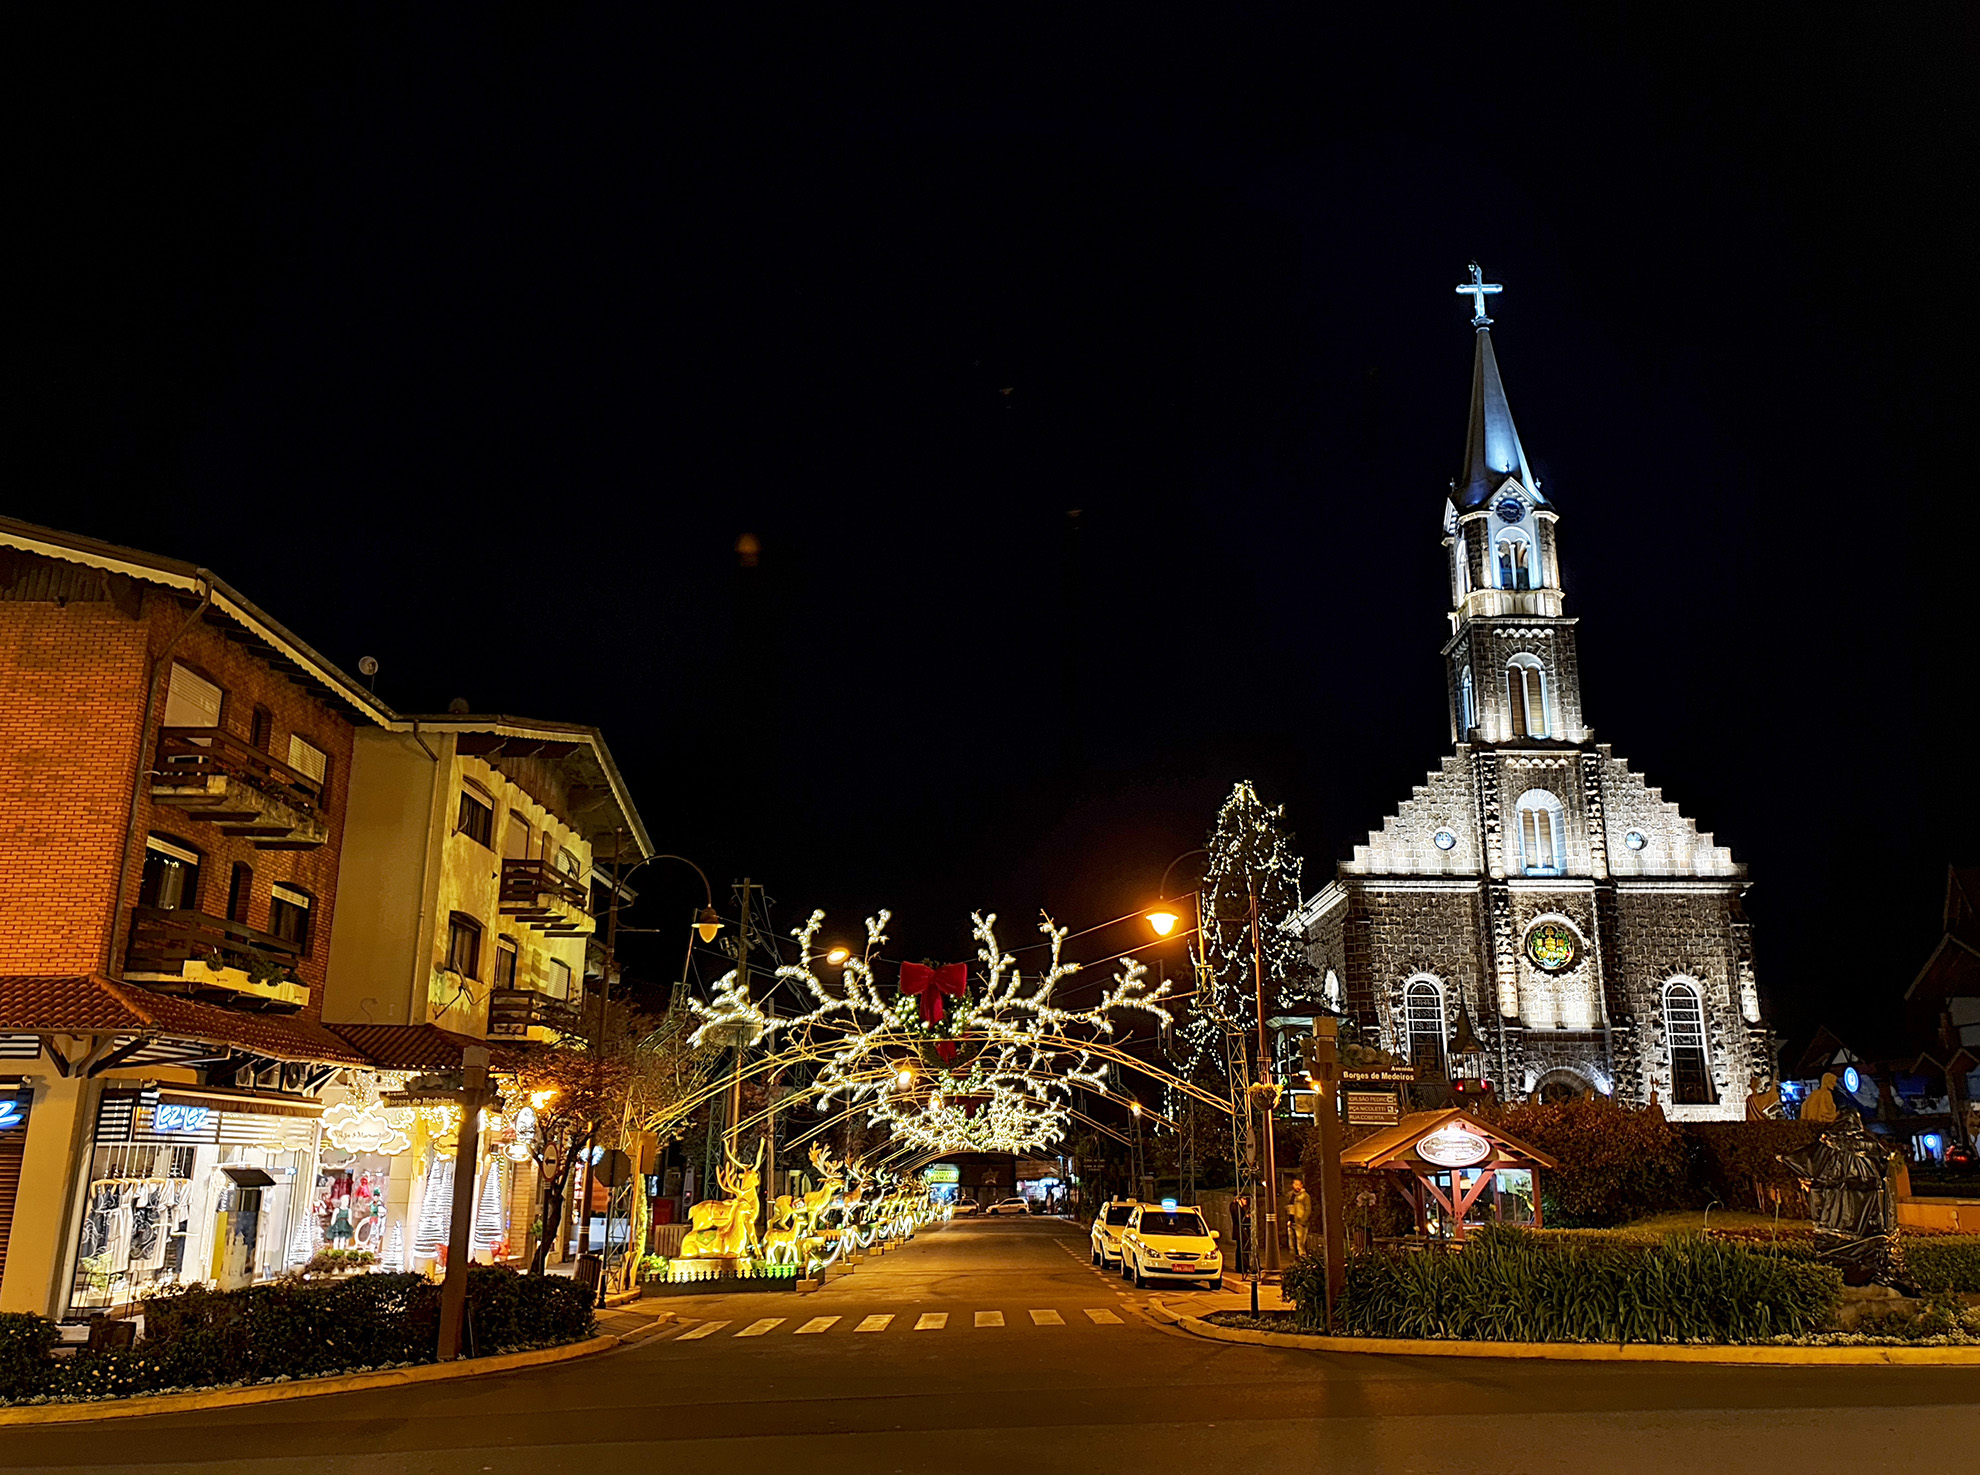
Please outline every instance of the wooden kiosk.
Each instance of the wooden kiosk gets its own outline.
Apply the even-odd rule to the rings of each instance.
[[[1463,1242],[1467,1217],[1484,1208],[1493,1222],[1541,1227],[1539,1171],[1557,1167],[1557,1161],[1458,1108],[1406,1115],[1396,1124],[1341,1150],[1342,1167],[1401,1175],[1395,1185],[1414,1206],[1418,1234]]]

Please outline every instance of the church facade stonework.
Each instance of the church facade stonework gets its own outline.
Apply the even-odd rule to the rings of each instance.
[[[1364,1041],[1414,1061],[1425,1079],[1482,1077],[1502,1095],[1557,1097],[1592,1089],[1640,1105],[1654,1092],[1672,1120],[1741,1119],[1749,1075],[1772,1076],[1743,902],[1746,870],[1591,733],[1583,720],[1574,619],[1563,613],[1556,512],[1528,467],[1507,404],[1482,303],[1493,288],[1475,269],[1463,292],[1474,294],[1474,370],[1465,464],[1445,506],[1444,527],[1452,605],[1444,659],[1453,749],[1301,912],[1313,962]]]

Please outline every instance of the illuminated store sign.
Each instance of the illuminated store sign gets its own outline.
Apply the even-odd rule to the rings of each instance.
[[[1449,1126],[1432,1133],[1420,1140],[1415,1147],[1416,1154],[1425,1161],[1444,1167],[1459,1168],[1477,1164],[1492,1155],[1492,1143],[1486,1139],[1456,1126]]]
[[[0,1099],[0,1131],[8,1130],[23,1125],[26,1119],[18,1101],[11,1099]]]
[[[159,1133],[195,1133],[204,1131],[208,1126],[212,1113],[210,1108],[183,1104],[161,1104],[155,1108],[153,1119],[153,1130]]]

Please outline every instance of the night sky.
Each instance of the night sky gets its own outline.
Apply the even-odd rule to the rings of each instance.
[[[168,6],[80,23],[23,54],[14,163],[16,367],[8,512],[209,565],[347,669],[375,655],[380,696],[402,711],[504,711],[601,725],[660,847],[768,884],[783,926],[820,904],[840,923],[892,906],[900,956],[966,957],[969,909],[996,908],[1018,942],[1041,905],[1080,929],[1139,907],[1240,777],[1287,807],[1314,888],[1445,753],[1443,497],[1460,459],[1471,355],[1467,302],[1451,290],[1473,257],[1500,283],[1494,339],[1526,450],[1556,506],[1592,726],[1751,869],[1761,985],[1788,1033],[1889,1011],[1936,940],[1946,864],[1980,862],[1974,694],[1975,23],[1963,6],[1684,12],[1663,6],[1415,9],[1390,33],[1340,28],[1303,7],[925,7],[905,13],[505,4],[453,15],[325,7],[313,18]],[[670,924],[699,890],[683,867],[652,867],[642,921]],[[1128,925],[1082,946],[1138,942]]]

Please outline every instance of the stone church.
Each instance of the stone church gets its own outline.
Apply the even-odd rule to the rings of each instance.
[[[1475,267],[1461,293],[1473,294],[1474,362],[1464,463],[1443,510],[1451,603],[1444,659],[1452,749],[1301,913],[1314,962],[1331,998],[1370,1043],[1413,1060],[1421,1077],[1489,1079],[1502,1098],[1537,1093],[1549,1100],[1590,1089],[1639,1105],[1654,1091],[1672,1120],[1742,1118],[1749,1074],[1772,1075],[1742,900],[1746,869],[1594,736],[1584,718],[1574,629],[1561,595],[1559,513],[1528,466],[1509,408],[1483,304],[1492,291]]]

